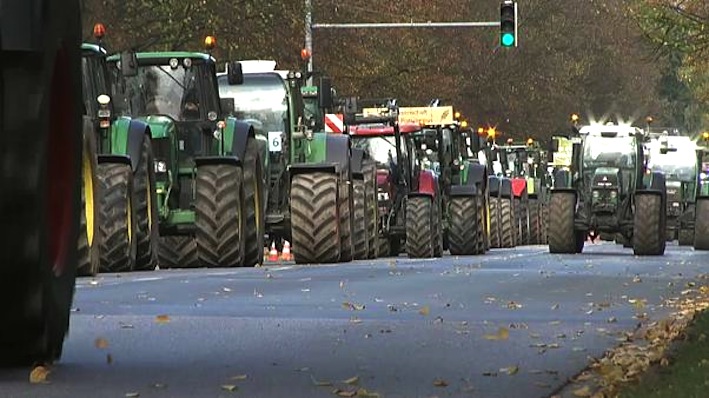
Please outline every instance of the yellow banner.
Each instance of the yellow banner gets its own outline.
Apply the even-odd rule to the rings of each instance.
[[[432,126],[436,125],[448,125],[454,123],[454,113],[452,105],[444,107],[405,107],[399,108],[399,123],[415,123]],[[365,117],[370,116],[379,116],[388,112],[387,108],[363,108],[363,114]]]

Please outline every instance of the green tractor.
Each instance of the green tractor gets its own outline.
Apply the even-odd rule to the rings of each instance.
[[[100,271],[113,272],[154,269],[158,260],[158,232],[154,169],[152,159],[152,143],[150,127],[144,122],[119,115],[110,95],[112,88],[112,76],[109,72],[106,51],[98,44],[85,43],[81,45],[84,106],[94,128],[92,133],[84,139],[85,173],[82,201],[84,209],[81,220],[79,275],[94,275],[99,269],[99,253],[100,251]],[[94,28],[94,33],[99,40],[103,37],[104,27],[98,23]]]
[[[276,61],[244,61],[230,63],[227,71],[218,77],[221,96],[234,102],[234,115],[253,126],[259,137],[267,143],[264,147],[269,153],[261,161],[266,177],[266,192],[263,196],[264,206],[257,212],[265,224],[265,232],[271,241],[280,243],[286,240],[292,242],[292,251],[296,263],[327,263],[352,260],[353,256],[353,169],[351,163],[352,154],[349,137],[341,134],[330,134],[316,130],[318,118],[307,118],[302,89],[306,80],[302,72],[276,70]],[[332,102],[331,91],[320,88],[318,94],[319,108],[327,108]],[[246,241],[258,242],[259,256],[263,253],[263,232],[255,231],[256,235]]]
[[[218,92],[215,61],[209,54],[194,52],[147,52],[119,54],[108,58],[119,77],[114,91],[122,100],[123,108],[132,116],[146,122],[150,127],[153,140],[153,150],[150,160],[155,177],[160,238],[160,264],[164,267],[194,267],[201,266],[218,267],[251,266],[261,261],[262,251],[257,256],[247,250],[251,241],[247,236],[257,223],[262,203],[261,146],[251,126],[227,116],[222,106],[228,107],[228,101],[221,102]],[[214,43],[213,38],[208,37],[204,44]]]
[[[595,238],[599,233],[620,234],[625,245],[632,247],[636,255],[663,255],[665,250],[666,208],[667,201],[665,179],[662,173],[648,171],[645,164],[644,144],[646,137],[640,129],[629,126],[608,124],[602,125],[583,126],[580,130],[574,125],[572,138],[561,140],[557,138],[551,140],[550,152],[554,153],[562,149],[568,155],[570,145],[571,156],[566,165],[555,172],[549,207],[555,210],[549,213],[549,249],[551,253],[582,253],[587,237]]]
[[[481,162],[480,156],[482,145],[480,137],[468,126],[466,121],[457,121],[453,136],[456,157],[453,163],[452,178],[448,211],[449,221],[448,244],[451,255],[477,255],[486,253],[490,247],[489,213],[490,209],[490,197],[486,167]]]

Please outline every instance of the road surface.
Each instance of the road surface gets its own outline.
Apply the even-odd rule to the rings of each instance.
[[[688,282],[709,269],[709,254],[669,245],[665,257],[633,257],[631,250],[609,243],[587,246],[583,255],[550,255],[544,245],[492,251],[484,256],[462,257],[449,256],[433,260],[410,260],[404,257],[319,266],[276,265],[253,269],[164,270],[129,274],[107,274],[79,280],[69,335],[61,362],[54,366],[44,385],[28,383],[29,369],[0,370],[0,397],[338,397],[362,389],[388,397],[547,397],[588,364],[588,356],[598,357],[626,331],[634,331],[644,313],[649,320],[661,319],[669,310],[659,305],[665,297],[678,296]]]

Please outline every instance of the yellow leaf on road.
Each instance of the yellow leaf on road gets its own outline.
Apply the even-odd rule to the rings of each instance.
[[[573,395],[576,397],[591,397],[592,395],[591,391],[589,386],[584,386],[584,387],[577,389],[573,391]]]
[[[157,315],[155,319],[155,322],[161,324],[169,323],[170,322],[170,318],[168,315],[164,315]]]
[[[51,371],[47,367],[41,366],[37,366],[31,371],[29,379],[30,383],[36,384],[41,383],[48,383],[47,377]]]
[[[109,345],[107,340],[103,338],[97,338],[94,343],[95,347],[99,349],[104,349],[108,347],[108,345]]]
[[[351,385],[354,385],[358,383],[359,381],[359,376],[355,376],[343,381],[343,383]]]
[[[509,337],[509,329],[508,329],[504,327],[500,327],[497,332],[497,333],[493,335],[489,334],[483,337],[487,340],[507,340]]]
[[[419,314],[424,316],[428,316],[430,312],[430,308],[428,306],[424,306],[419,310]]]
[[[249,377],[245,374],[241,374],[243,375],[238,375],[231,377],[231,380],[236,380],[238,381],[245,380]]]
[[[232,392],[238,390],[238,387],[235,385],[222,385],[221,388],[226,391]]]
[[[435,379],[433,383],[435,387],[447,387],[448,385],[448,384],[445,380],[441,379]]]
[[[506,373],[509,375],[514,375],[518,373],[519,371],[519,367],[515,365],[516,366],[511,366],[498,370],[502,373]]]

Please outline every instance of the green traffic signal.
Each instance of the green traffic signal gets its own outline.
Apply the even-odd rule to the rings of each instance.
[[[509,47],[514,46],[515,42],[515,39],[514,34],[510,33],[504,33],[501,38],[501,42],[504,47]]]

